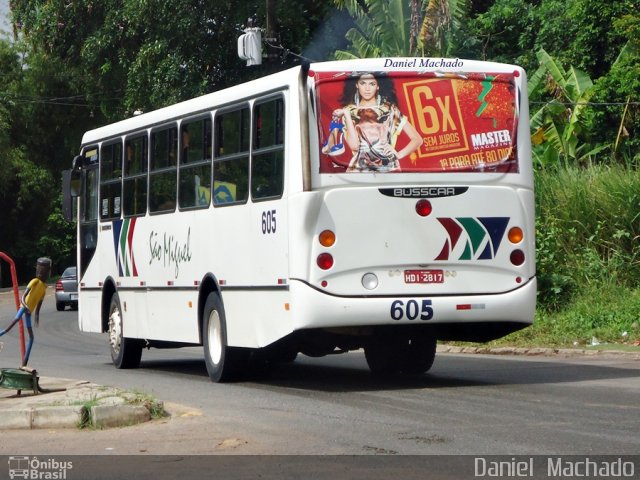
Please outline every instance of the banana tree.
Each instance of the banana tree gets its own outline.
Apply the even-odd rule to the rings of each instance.
[[[336,6],[347,10],[357,25],[346,33],[346,38],[353,44],[350,51],[338,50],[335,54],[337,59],[368,58],[374,57],[427,55],[438,56],[446,55],[448,35],[454,28],[458,28],[465,14],[466,0],[333,0]]]
[[[528,81],[529,94],[534,98],[542,89],[553,97],[541,106],[530,118],[534,157],[542,167],[553,164],[573,162],[581,165],[603,150],[607,149],[610,145],[591,146],[581,138],[587,129],[589,101],[595,92],[593,83],[588,75],[572,66],[567,71],[542,48],[536,54],[541,65]]]
[[[444,56],[448,54],[449,41],[452,33],[461,28],[462,20],[466,17],[467,4],[467,0],[429,0],[422,2],[426,7],[419,38],[419,45],[423,55],[440,56]]]

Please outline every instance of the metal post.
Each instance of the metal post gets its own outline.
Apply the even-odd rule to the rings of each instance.
[[[13,287],[14,299],[15,299],[16,311],[17,311],[21,308],[17,277],[14,261],[7,255],[3,252],[0,252],[0,259],[5,260],[10,266]],[[23,361],[25,356],[25,348],[24,327],[23,322],[21,317],[19,324],[19,330],[21,358],[21,365]]]

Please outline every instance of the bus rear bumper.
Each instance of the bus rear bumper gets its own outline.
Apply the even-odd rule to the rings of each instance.
[[[486,341],[497,338],[532,324],[535,312],[537,281],[534,277],[518,288],[499,294],[445,296],[347,297],[329,295],[300,281],[291,281],[291,308],[293,315],[295,330],[323,328],[392,326],[396,325],[431,326],[438,338],[443,340]]]

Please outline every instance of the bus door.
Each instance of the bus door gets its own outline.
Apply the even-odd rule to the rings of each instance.
[[[95,146],[84,149],[83,153],[81,157],[82,191],[80,196],[79,233],[79,251],[78,280],[81,281],[95,253],[97,244],[98,224],[98,148]]]

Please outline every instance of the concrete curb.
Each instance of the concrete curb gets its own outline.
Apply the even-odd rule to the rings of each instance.
[[[636,352],[631,351],[575,349],[565,348],[539,348],[541,347],[529,348],[514,347],[458,346],[448,345],[438,345],[437,350],[438,353],[473,354],[504,355],[546,356],[575,357],[608,357],[623,358],[633,360],[640,360],[640,350]]]
[[[151,414],[145,406],[139,405],[97,405],[90,408],[90,419],[91,425],[95,428],[111,428],[132,425],[146,422],[151,420]]]
[[[39,407],[32,407],[21,409],[13,409],[4,411],[0,417],[0,430],[5,429],[28,429],[51,428],[62,428],[77,427],[82,423],[84,412],[84,407],[80,406],[43,406]]]
[[[45,378],[41,377],[41,384],[55,385],[59,390],[63,384],[62,391],[38,394],[24,393],[19,396],[10,390],[4,391],[15,394],[8,396],[0,396],[0,430],[11,429],[50,429],[90,427],[99,429],[129,426],[149,421],[152,417],[150,408],[165,410],[161,402],[154,401],[153,406],[141,401],[139,396],[124,390],[71,380]]]

